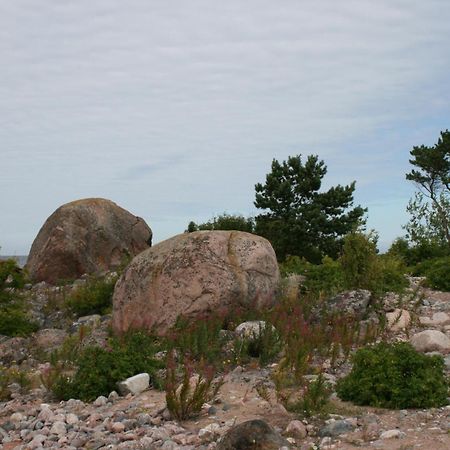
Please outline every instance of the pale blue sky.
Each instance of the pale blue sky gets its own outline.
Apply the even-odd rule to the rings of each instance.
[[[25,254],[46,218],[60,205],[77,198],[106,197],[145,219],[153,229],[156,242],[183,231],[190,220],[201,222],[223,212],[253,215],[254,183],[263,182],[273,157],[282,160],[293,154],[319,154],[329,168],[326,185],[356,181],[356,201],[369,209],[368,226],[380,232],[382,248],[402,232],[401,225],[407,221],[405,207],[414,189],[404,178],[412,145],[435,144],[440,131],[450,127],[450,1],[442,1],[288,0],[189,0],[79,0],[4,0],[0,2],[0,243],[2,254]]]

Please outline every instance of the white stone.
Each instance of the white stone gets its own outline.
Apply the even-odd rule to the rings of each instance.
[[[266,325],[266,321],[248,321],[242,323],[236,327],[235,332],[239,337],[249,339],[255,339],[259,337],[261,331],[265,330]],[[275,331],[275,328],[271,325],[272,331]]]
[[[381,432],[380,439],[401,439],[405,437],[406,436],[405,433],[397,429],[391,429],[393,430],[388,430],[382,433]]]
[[[417,351],[424,352],[428,352],[437,351],[441,353],[448,353],[450,350],[450,339],[443,333],[439,331],[435,330],[426,330],[416,334],[412,337],[410,341],[412,345]]]
[[[410,325],[411,320],[410,313],[406,310],[397,308],[392,312],[386,313],[387,323],[387,328],[392,331],[398,331],[402,330],[406,328]]]
[[[131,393],[131,394],[136,395],[148,389],[149,385],[150,378],[148,373],[143,373],[136,375],[118,383],[117,384],[118,389],[120,394],[124,396]]]

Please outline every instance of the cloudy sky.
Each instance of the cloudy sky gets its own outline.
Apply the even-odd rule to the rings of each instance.
[[[254,184],[263,181],[273,158],[280,160],[296,154],[318,154],[329,166],[325,186],[356,180],[356,202],[369,208],[368,225],[380,232],[382,248],[403,232],[401,227],[408,219],[405,208],[414,188],[405,179],[411,146],[436,143],[440,131],[450,127],[450,2],[446,0],[342,0],[226,0],[0,0],[0,244],[2,254],[26,254],[45,219],[60,205],[77,198],[106,197],[146,220],[153,230],[156,242],[183,231],[190,220],[201,222],[223,212],[254,215]]]

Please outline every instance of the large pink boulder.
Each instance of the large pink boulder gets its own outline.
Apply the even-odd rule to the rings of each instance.
[[[225,313],[237,307],[260,308],[273,304],[279,283],[279,272],[275,253],[270,243],[260,236],[238,231],[200,231],[178,235],[158,244],[135,257],[117,282],[113,298],[113,330],[120,335],[131,328],[152,330],[158,334],[163,334],[175,324],[178,316],[193,318],[214,313]]]
[[[43,281],[54,283],[60,280],[75,279],[86,273],[93,273],[116,269],[123,263],[126,258],[132,257],[151,246],[152,232],[144,220],[133,215],[109,200],[98,198],[91,198],[76,201],[66,204],[57,209],[44,223],[32,245],[26,266],[31,277],[35,281]]]

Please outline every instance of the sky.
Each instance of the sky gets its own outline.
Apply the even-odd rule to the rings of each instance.
[[[368,227],[379,231],[381,250],[386,249],[394,238],[403,234],[402,226],[409,220],[405,209],[415,187],[404,178],[409,169],[409,153],[414,145],[434,145],[441,131],[450,127],[450,2],[446,0],[311,0],[126,0],[0,0],[0,253],[4,254],[26,254],[45,219],[62,204],[79,198],[104,197],[146,220],[153,230],[155,243],[184,231],[189,221],[202,222],[222,213],[256,215],[254,184],[264,181],[273,158],[281,161],[292,155],[318,154],[328,167],[323,188],[356,181],[355,203],[368,208]]]

